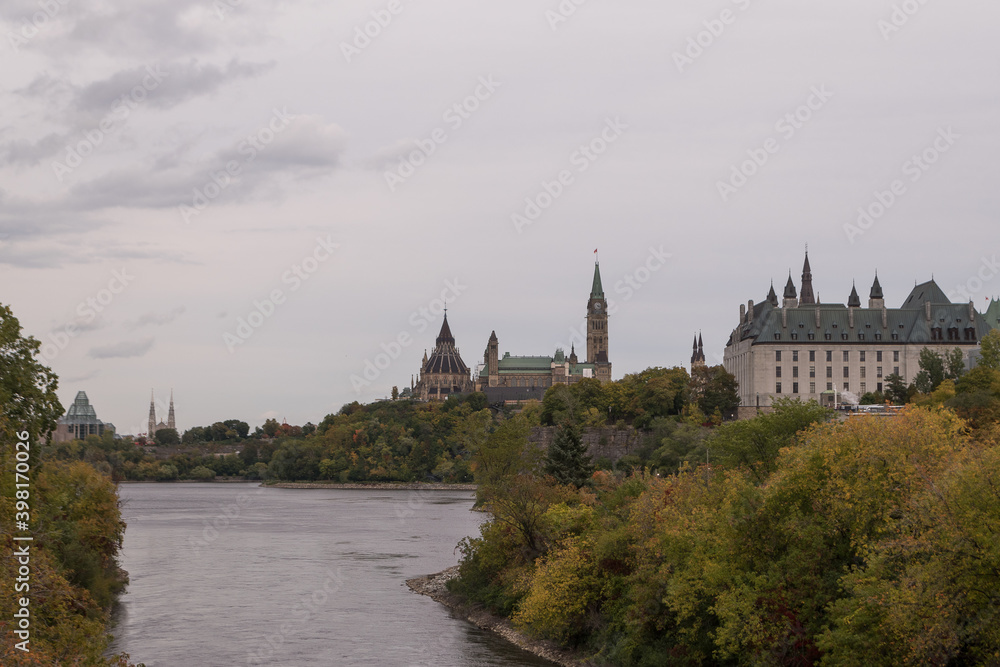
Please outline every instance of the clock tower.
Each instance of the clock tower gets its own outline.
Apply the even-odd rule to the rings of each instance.
[[[595,263],[595,270],[592,289],[588,302],[587,311],[587,363],[596,364],[596,377],[603,382],[610,381],[611,377],[611,367],[608,356],[608,325],[607,302],[603,290],[599,267],[599,263]]]

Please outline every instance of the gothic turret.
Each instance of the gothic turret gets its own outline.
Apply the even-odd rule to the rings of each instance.
[[[852,285],[852,290],[848,300],[847,304],[849,308],[861,308],[861,302],[860,297],[856,289],[856,285]]]
[[[875,277],[870,293],[869,308],[884,308],[884,304],[885,304],[883,291],[878,278],[877,271]]]
[[[797,292],[790,273],[784,290],[783,301],[783,308],[794,308],[798,306]]]
[[[772,306],[776,307],[779,305],[777,296],[774,287],[772,279],[769,292],[767,296],[767,300]]]

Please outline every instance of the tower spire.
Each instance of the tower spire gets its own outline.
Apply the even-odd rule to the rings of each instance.
[[[155,407],[154,398],[154,392],[151,388],[151,396],[148,423],[147,437],[152,437],[156,429]]]
[[[176,429],[173,396],[173,392],[171,388],[170,394],[170,398],[167,424],[168,428],[172,429]]]
[[[604,295],[601,277],[599,269],[599,261],[595,261],[595,271],[590,299],[603,299]]]
[[[808,246],[806,246],[806,250],[802,276],[802,284],[799,303],[802,305],[811,305],[816,303],[816,299],[813,291],[812,278],[812,274],[808,254]]]

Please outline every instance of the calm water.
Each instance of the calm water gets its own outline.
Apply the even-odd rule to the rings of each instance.
[[[454,547],[462,537],[477,534],[482,515],[471,511],[473,493],[449,491],[264,490],[255,484],[125,484],[120,489],[127,528],[122,560],[131,580],[117,619],[115,651],[125,651],[150,667],[263,665],[282,666],[378,665],[383,666],[550,665],[465,622],[435,601],[408,591],[404,579],[441,570],[458,562]]]

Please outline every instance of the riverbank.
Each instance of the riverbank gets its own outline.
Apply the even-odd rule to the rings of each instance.
[[[466,603],[463,599],[447,590],[446,583],[458,575],[459,566],[454,566],[438,573],[414,578],[406,581],[407,586],[414,592],[429,597],[453,610],[480,628],[490,631],[522,649],[562,667],[588,667],[592,664],[583,657],[550,641],[533,639],[515,629],[508,619],[495,615],[479,606]]]
[[[436,491],[442,490],[455,491],[474,491],[478,488],[476,484],[421,483],[339,483],[309,482],[278,482],[265,485],[271,488],[296,489],[348,489],[371,490],[406,490],[419,491],[423,490]]]

